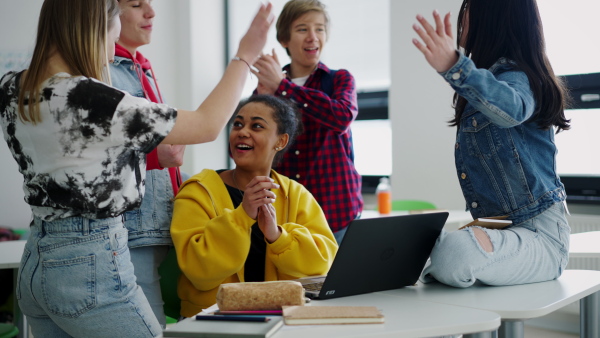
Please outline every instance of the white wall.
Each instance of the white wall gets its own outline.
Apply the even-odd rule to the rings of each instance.
[[[465,204],[455,172],[454,157],[455,128],[448,127],[447,122],[454,115],[451,106],[453,91],[437,73],[428,65],[421,52],[416,49],[410,40],[418,36],[412,28],[412,24],[417,22],[415,16],[420,13],[429,19],[434,8],[443,13],[450,11],[457,15],[462,0],[422,0],[420,1],[390,1],[391,29],[391,67],[390,114],[393,131],[393,172],[392,176],[393,198],[398,199],[406,198],[432,201],[438,208],[449,209],[463,209]]]

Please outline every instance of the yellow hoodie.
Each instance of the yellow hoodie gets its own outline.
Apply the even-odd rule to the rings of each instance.
[[[181,300],[181,316],[190,317],[215,303],[217,290],[221,283],[244,282],[244,265],[250,249],[250,239],[251,227],[256,221],[248,216],[241,205],[234,209],[231,199],[224,183],[216,171],[207,169],[184,182],[175,200],[171,232],[182,274],[178,283],[178,294]],[[277,213],[277,222],[283,233],[274,243],[267,243],[267,249],[265,269],[265,281],[285,280],[314,275],[323,275],[327,273],[333,261],[338,247],[320,206],[304,186],[273,171],[271,176],[281,188],[272,190],[277,196],[273,205]]]

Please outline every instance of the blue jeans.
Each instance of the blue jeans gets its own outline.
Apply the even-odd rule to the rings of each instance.
[[[137,284],[129,254],[127,230],[124,226],[121,217],[97,220],[78,217],[64,219],[48,222],[35,218],[31,227],[31,232],[24,251],[20,266],[16,293],[20,308],[27,318],[35,338],[50,337],[145,337],[160,336],[162,332],[160,325],[153,313],[141,289]]]
[[[432,252],[430,264],[424,269],[421,279],[424,283],[434,280],[456,287],[470,287],[476,280],[489,285],[513,285],[546,281],[558,278],[567,265],[568,259],[570,228],[567,222],[563,203],[556,203],[551,207],[535,217],[517,225],[509,227],[503,230],[494,230],[481,228],[490,238],[493,248],[493,252],[486,252],[480,245],[475,236],[471,227],[461,230],[450,232],[443,231],[436,243]]]
[[[155,245],[132,248],[130,248],[131,261],[134,266],[137,284],[141,287],[152,309],[162,328],[166,328],[166,319],[163,306],[164,306],[160,284],[160,276],[158,272],[158,268],[165,258],[169,250],[169,246],[163,245]]]

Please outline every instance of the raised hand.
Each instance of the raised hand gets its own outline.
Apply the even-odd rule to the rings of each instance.
[[[164,168],[177,167],[181,166],[183,163],[183,158],[185,149],[185,145],[178,145],[162,144],[157,146],[157,150],[159,165]]]
[[[279,188],[279,185],[274,183],[271,178],[264,176],[257,176],[252,179],[244,189],[244,195],[242,205],[248,216],[253,219],[257,219],[259,209],[261,206],[270,204],[274,202],[276,197],[275,193],[272,192],[268,189],[275,189]]]
[[[277,224],[276,211],[272,204],[264,204],[259,208],[257,221],[260,229],[268,242],[271,243],[275,242],[281,234],[281,232]]]
[[[256,75],[259,81],[259,84],[257,88],[258,94],[268,94],[273,95],[279,86],[282,80],[285,76],[282,71],[277,55],[274,49],[272,51],[273,55],[265,54],[260,56],[258,60],[254,63],[254,67],[258,70],[252,70],[252,73]]]
[[[238,51],[236,55],[250,64],[254,63],[261,53],[266,43],[268,31],[274,20],[274,16],[271,12],[272,8],[272,3],[265,4],[261,4],[258,12],[252,22],[247,32],[241,40],[239,46]]]
[[[413,28],[424,42],[422,44],[417,38],[413,39],[414,44],[424,55],[429,64],[438,72],[444,72],[450,69],[458,60],[458,56],[452,32],[452,25],[450,21],[450,13],[446,14],[443,23],[440,15],[437,10],[433,12],[434,21],[436,25],[435,29],[423,16],[417,14],[417,19],[420,24],[414,24]]]

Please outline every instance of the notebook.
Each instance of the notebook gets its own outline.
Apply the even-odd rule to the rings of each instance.
[[[332,265],[327,276],[308,277],[297,279],[303,285],[307,297],[315,299],[327,299],[399,288],[415,284],[419,277],[424,267],[436,241],[448,217],[448,212],[435,212],[431,213],[384,217],[354,220],[349,226]]]
[[[384,316],[376,307],[372,306],[283,306],[283,317],[286,325],[312,325],[335,324],[369,324],[384,323]]]
[[[216,321],[199,321],[192,318],[187,318],[169,327],[163,331],[163,337],[208,337],[231,338],[235,337],[256,338],[267,338],[276,333],[283,324],[283,318],[280,316],[269,316],[270,320],[268,322]]]

